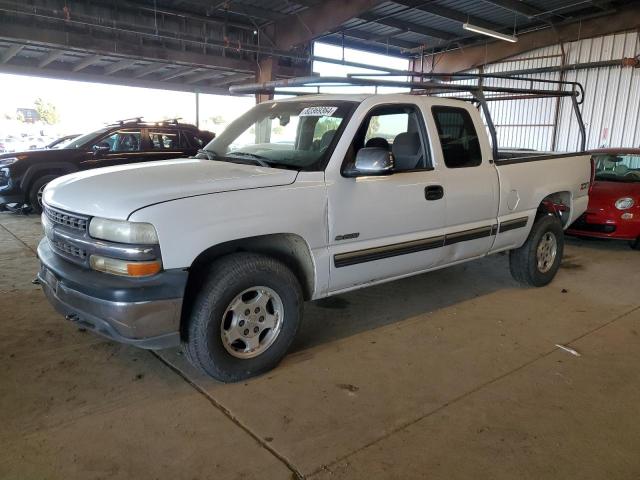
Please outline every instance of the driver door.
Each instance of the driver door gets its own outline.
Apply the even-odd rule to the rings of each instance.
[[[409,104],[378,106],[369,111],[356,134],[347,154],[342,175],[333,182],[328,182],[329,213],[330,292],[343,291],[365,284],[410,274],[432,268],[440,263],[446,223],[444,193],[433,168],[430,145],[420,104]],[[346,179],[345,173],[351,166],[359,149],[364,147],[388,149],[393,153],[395,166],[392,174],[381,176],[358,176]]]

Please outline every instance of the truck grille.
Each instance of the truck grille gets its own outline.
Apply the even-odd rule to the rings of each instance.
[[[87,231],[88,223],[88,218],[75,214],[73,214],[54,209],[50,207],[45,207],[44,210],[47,217],[52,223],[63,226],[83,232]]]
[[[78,260],[83,262],[87,259],[87,254],[86,250],[62,241],[50,241],[50,245],[57,251],[67,257],[71,257]]]

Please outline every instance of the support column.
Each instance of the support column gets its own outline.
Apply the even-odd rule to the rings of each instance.
[[[200,109],[199,98],[199,94],[197,91],[195,94],[195,110],[196,118],[195,123],[197,128],[199,129],[200,127]]]
[[[261,59],[258,63],[258,67],[256,70],[256,82],[259,83],[267,82],[275,79],[274,74],[274,60],[271,56],[267,58]],[[273,94],[256,94],[256,103],[258,104],[273,99]]]

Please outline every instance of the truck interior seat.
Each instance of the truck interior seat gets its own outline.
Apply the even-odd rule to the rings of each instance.
[[[394,140],[392,147],[392,152],[395,158],[395,170],[411,170],[419,167],[423,157],[422,147],[419,135],[417,132],[405,132],[397,135]]]
[[[381,137],[375,137],[371,138],[366,142],[365,147],[382,148],[386,149],[388,151],[390,150],[390,146],[389,142],[385,139]]]

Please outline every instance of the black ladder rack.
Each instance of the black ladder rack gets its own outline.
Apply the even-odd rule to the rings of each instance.
[[[496,101],[533,99],[540,98],[570,98],[580,131],[580,147],[583,152],[586,144],[586,130],[579,107],[584,97],[584,88],[577,82],[549,80],[529,77],[494,74],[454,73],[424,73],[407,71],[402,73],[360,74],[351,74],[346,77],[329,76],[325,77],[314,76],[300,77],[257,83],[231,86],[229,90],[231,94],[267,94],[300,95],[321,94],[321,87],[374,87],[377,94],[378,87],[391,87],[408,88],[411,95],[425,95],[450,96],[475,103],[482,108],[492,141],[494,159],[498,159],[498,146],[496,129],[487,102]],[[287,90],[300,87],[315,88],[314,92]],[[523,86],[499,86],[500,81],[515,84],[523,84]],[[474,84],[455,83],[474,81]]]

